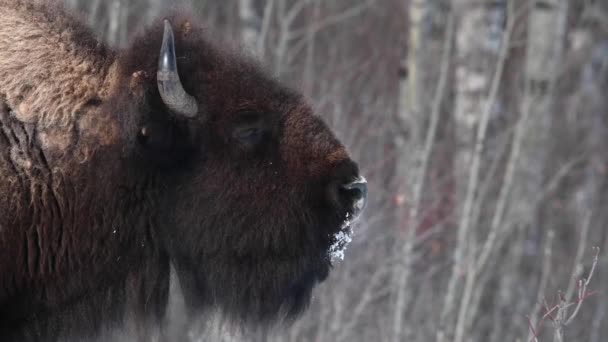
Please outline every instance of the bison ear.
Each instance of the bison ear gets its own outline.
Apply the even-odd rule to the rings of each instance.
[[[197,116],[198,112],[198,104],[195,98],[186,92],[181,82],[178,72],[175,48],[175,40],[173,30],[169,20],[164,20],[164,35],[158,63],[157,80],[159,92],[164,103],[170,110],[176,114],[189,118],[193,118]]]

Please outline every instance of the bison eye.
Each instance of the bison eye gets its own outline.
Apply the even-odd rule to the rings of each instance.
[[[232,134],[232,138],[242,145],[247,148],[252,148],[262,143],[268,136],[270,131],[267,123],[263,116],[255,113],[242,113],[237,121],[238,121],[233,128]]]
[[[248,145],[256,145],[262,141],[264,134],[263,130],[256,128],[246,128],[244,129],[240,129],[234,132],[233,136],[241,142]]]

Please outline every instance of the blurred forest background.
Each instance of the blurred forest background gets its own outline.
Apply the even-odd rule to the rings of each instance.
[[[329,280],[318,288],[310,310],[292,326],[268,331],[238,332],[218,318],[207,317],[188,323],[181,321],[179,299],[172,298],[173,331],[194,341],[523,341],[606,341],[608,337],[608,233],[608,0],[183,0],[176,2],[157,0],[65,0],[89,19],[90,24],[115,46],[125,46],[131,37],[172,7],[185,9],[201,19],[211,39],[242,48],[262,60],[270,73],[301,90],[349,148],[369,179],[371,200],[344,261],[336,266]]]

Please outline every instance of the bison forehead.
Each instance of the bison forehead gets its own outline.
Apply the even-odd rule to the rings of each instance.
[[[284,132],[285,140],[282,146],[283,154],[291,167],[299,173],[305,172],[314,177],[321,176],[328,171],[334,166],[345,160],[350,158],[345,148],[338,140],[324,122],[318,117],[312,114],[310,108],[305,104],[300,104],[289,111],[285,123]]]

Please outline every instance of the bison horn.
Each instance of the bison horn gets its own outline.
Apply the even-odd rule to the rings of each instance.
[[[164,20],[164,33],[157,74],[157,79],[158,87],[162,100],[168,108],[177,114],[190,118],[194,118],[198,112],[198,105],[196,99],[185,91],[182,84],[178,73],[175,49],[175,40],[173,30],[169,20]]]

